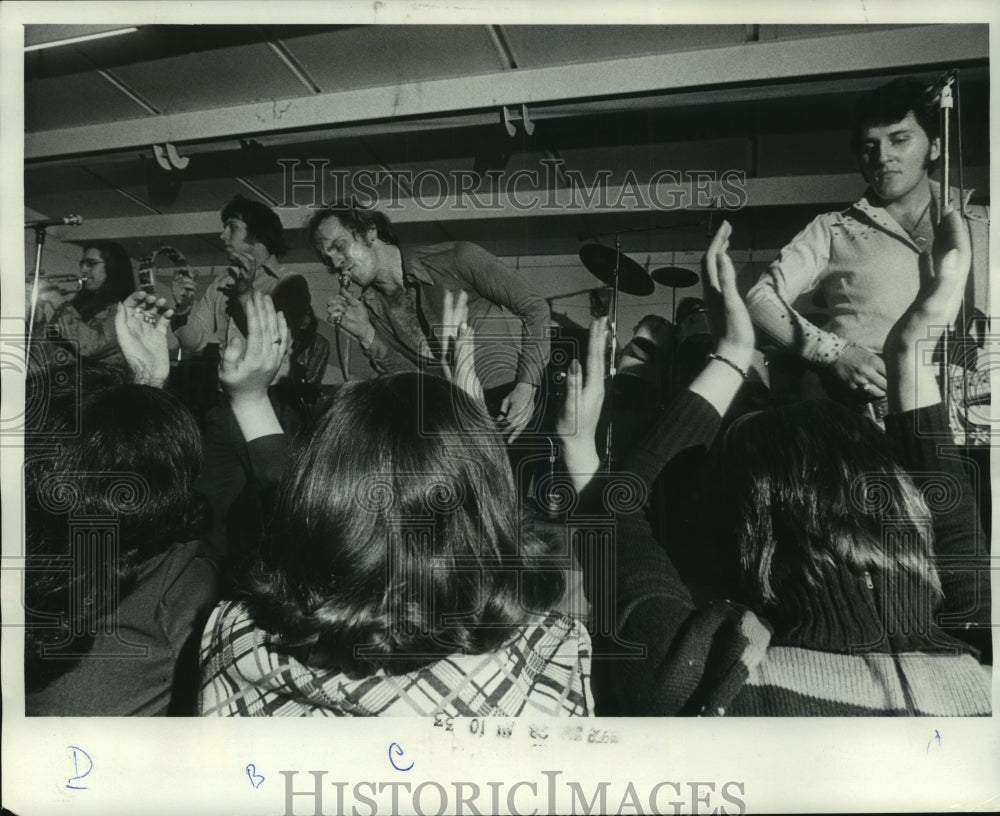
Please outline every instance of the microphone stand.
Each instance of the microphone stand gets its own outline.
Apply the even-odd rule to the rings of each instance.
[[[938,211],[938,222],[940,223],[942,215],[948,208],[951,199],[950,190],[950,115],[955,106],[951,87],[957,76],[953,73],[944,77],[939,100],[939,106],[941,122],[942,174],[941,202]],[[941,389],[947,414],[951,418],[953,401],[951,390],[950,347],[953,333],[951,327],[946,327],[942,341],[941,370]],[[964,297],[960,309],[960,325],[964,326]]]
[[[38,285],[41,267],[41,261],[46,235],[46,227],[38,225],[34,227],[36,243],[35,262],[32,280],[32,289],[30,303],[30,314],[27,332],[27,338],[25,352],[25,364],[27,368],[30,357],[30,350],[36,313],[38,297]]]
[[[25,363],[27,368],[29,359],[31,342],[32,342],[34,321],[36,316],[38,293],[38,283],[41,272],[41,261],[46,235],[47,226],[64,224],[70,226],[79,226],[84,220],[77,215],[71,215],[65,218],[25,223],[25,228],[31,228],[35,230],[36,243],[35,264],[32,279],[32,287],[31,304],[25,351]]]
[[[621,246],[620,235],[615,234],[615,247],[616,255],[615,260],[612,311],[612,317],[610,325],[610,358],[608,370],[608,379],[606,391],[607,397],[608,420],[605,443],[606,455],[606,470],[610,474],[612,466],[612,448],[614,413],[614,379],[617,373],[615,357],[617,346],[617,323],[620,271]]]
[[[349,380],[350,370],[349,345],[345,355],[345,350],[342,344],[342,329],[339,321],[335,323],[335,343],[338,360],[343,380],[345,383]],[[348,275],[342,275],[338,278],[341,291],[345,293],[349,290],[351,281]]]

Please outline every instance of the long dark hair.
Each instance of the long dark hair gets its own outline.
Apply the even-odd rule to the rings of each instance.
[[[890,454],[883,434],[867,419],[833,402],[817,400],[754,412],[735,421],[719,443],[710,477],[717,482],[716,495],[740,562],[740,599],[767,617],[782,619],[803,589],[819,586],[832,571],[844,571],[858,577],[867,572],[894,581],[904,579],[935,606],[942,597],[940,581],[932,562],[933,552],[929,524],[930,514],[919,490]],[[889,520],[908,543],[906,547],[887,547],[885,523]]]
[[[73,299],[72,304],[85,322],[112,303],[119,303],[136,290],[132,262],[126,250],[118,243],[107,241],[94,241],[83,246],[83,253],[92,248],[98,250],[104,262],[106,279],[97,290],[82,290]]]
[[[257,624],[280,636],[288,648],[305,650],[310,665],[338,670],[355,677],[409,672],[452,653],[484,654],[496,650],[512,638],[531,612],[546,612],[563,593],[564,579],[547,543],[522,529],[513,478],[503,442],[483,408],[459,389],[436,377],[406,372],[341,387],[310,437],[300,440],[278,491],[271,544],[244,598]]]
[[[46,394],[40,430],[26,435],[25,462],[25,500],[28,565],[25,571],[26,605],[29,612],[49,617],[49,623],[26,621],[25,690],[38,690],[71,668],[88,648],[102,620],[133,587],[143,566],[175,544],[195,538],[203,530],[204,504],[193,491],[201,460],[201,439],[194,418],[175,397],[157,389],[124,381],[127,375],[108,366],[88,364],[79,383],[72,377]],[[72,643],[72,656],[54,658],[43,655],[44,647]],[[87,520],[97,523],[100,530],[88,528]],[[59,382],[59,377],[47,377],[45,383]]]

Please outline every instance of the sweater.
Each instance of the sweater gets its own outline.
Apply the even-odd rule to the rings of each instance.
[[[793,622],[769,622],[749,608],[730,601],[714,601],[698,609],[665,550],[655,540],[643,508],[634,503],[615,511],[614,577],[596,574],[602,558],[584,560],[585,582],[595,609],[610,604],[615,618],[608,634],[595,637],[594,681],[598,714],[645,715],[835,716],[898,715],[970,716],[991,714],[990,679],[969,648],[940,629],[932,619],[911,631],[899,625],[891,631],[880,615],[879,575],[849,575],[831,570],[815,590],[802,589],[795,603],[800,613]],[[649,485],[667,463],[677,456],[708,448],[722,420],[702,397],[685,391],[623,468]],[[910,434],[912,456],[933,453],[933,445],[922,445],[913,430],[924,418],[942,422],[940,405],[899,418],[893,433]],[[947,522],[936,527],[939,557],[969,549],[968,527]],[[950,581],[943,611],[957,610],[976,592],[967,572]],[[581,496],[587,517],[609,512],[598,505],[609,489],[604,477],[596,477]],[[622,643],[643,646],[644,654],[616,660],[597,660],[603,653],[620,652]],[[988,615],[988,602],[975,613],[979,620]],[[929,462],[921,470],[934,471]]]

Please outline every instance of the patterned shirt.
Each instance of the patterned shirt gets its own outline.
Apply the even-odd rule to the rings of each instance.
[[[749,293],[746,301],[755,325],[780,346],[794,350],[807,360],[822,365],[833,364],[848,341],[880,354],[887,332],[914,300],[920,284],[919,261],[921,254],[931,248],[926,242],[913,239],[885,209],[864,196],[845,211],[820,214],[786,246]],[[968,208],[974,258],[972,273],[975,305],[986,311],[988,274],[987,240],[988,222],[981,208]],[[801,296],[819,289],[831,318],[822,331],[792,307]],[[938,183],[929,182],[935,206],[941,195]]]
[[[203,716],[458,716],[517,716],[527,713],[561,716],[592,716],[594,711],[590,687],[591,646],[589,634],[580,622],[554,611],[527,624],[511,644],[498,652],[476,655],[451,655],[407,674],[389,675],[382,672],[355,680],[334,669],[313,669],[282,648],[281,639],[256,626],[244,606],[234,601],[217,605],[203,633],[201,649],[202,679],[200,710]]]

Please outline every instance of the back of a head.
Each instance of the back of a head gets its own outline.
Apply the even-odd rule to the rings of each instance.
[[[445,655],[458,652],[483,653],[497,649],[525,619],[526,610],[545,611],[562,594],[562,575],[533,568],[547,553],[547,545],[522,531],[515,489],[503,442],[482,406],[444,379],[410,372],[342,386],[308,438],[300,440],[278,492],[273,525],[274,538],[246,600],[258,624],[281,635],[287,643],[311,647],[310,660],[361,677],[381,669],[391,674],[411,671]],[[460,623],[445,617],[467,614]]]
[[[741,600],[774,620],[797,614],[794,605],[802,593],[822,584],[828,574],[910,576],[930,598],[940,598],[940,585],[931,561],[931,540],[927,530],[928,510],[915,486],[889,453],[884,437],[869,420],[831,401],[813,401],[756,412],[737,419],[719,442],[709,478],[724,516],[722,525],[734,543],[739,566]],[[906,547],[887,546],[887,518],[911,541]]]
[[[128,382],[123,375],[108,367],[87,366],[78,383],[72,378],[47,390],[36,406],[41,415],[36,429],[25,438],[25,500],[28,566],[25,572],[26,598],[31,609],[64,615],[62,626],[29,632],[26,656],[30,664],[28,674],[36,688],[71,667],[72,661],[43,661],[34,664],[40,642],[57,642],[67,637],[67,630],[94,631],[97,619],[109,612],[115,597],[127,595],[143,565],[176,543],[191,540],[200,532],[202,504],[195,500],[194,483],[201,463],[201,441],[194,418],[175,398],[157,389]],[[72,593],[85,594],[86,621],[75,621],[69,604]],[[97,521],[113,535],[111,541],[83,535],[88,521]],[[45,565],[69,557],[78,559],[71,573],[47,570]],[[84,561],[77,558],[79,545],[86,548]]]
[[[63,386],[49,389],[40,408],[43,414],[36,431],[27,435],[25,472],[29,523],[39,531],[64,527],[70,515],[116,518],[122,554],[144,561],[191,532],[193,487],[201,462],[201,440],[194,418],[178,400],[162,390],[130,382],[111,367],[87,365],[78,384],[71,379]],[[46,544],[58,548],[67,542],[44,538]]]

